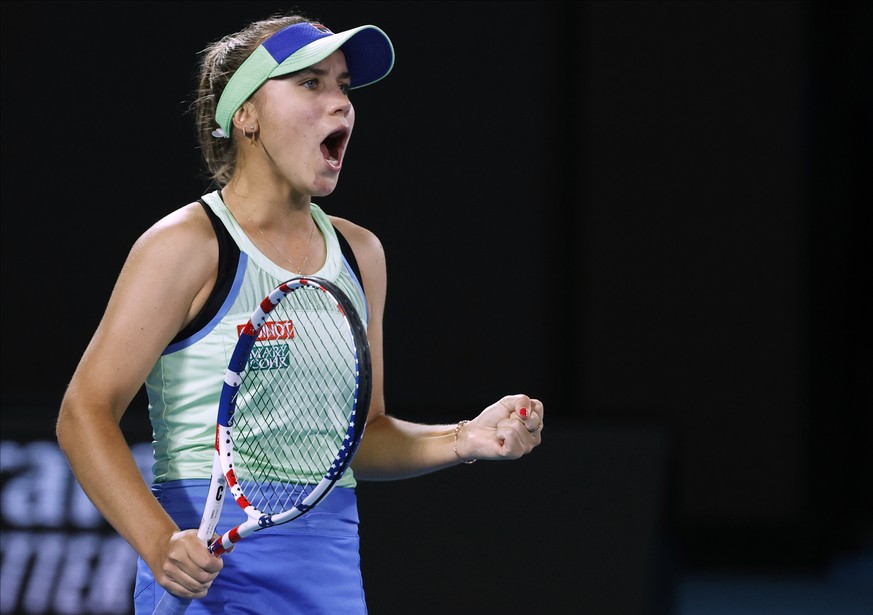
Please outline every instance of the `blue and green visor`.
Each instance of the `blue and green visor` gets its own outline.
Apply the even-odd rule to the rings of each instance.
[[[232,118],[236,110],[268,79],[299,71],[321,61],[342,47],[350,75],[350,89],[359,88],[376,82],[388,75],[394,65],[394,52],[392,44],[387,35],[376,26],[365,25],[335,34],[322,25],[314,22],[305,22],[289,26],[274,34],[255,49],[230,78],[219,100],[215,117],[220,129],[213,132],[213,136],[229,138],[231,132]]]

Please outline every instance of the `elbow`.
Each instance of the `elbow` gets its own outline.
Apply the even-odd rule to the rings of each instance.
[[[60,407],[55,427],[55,436],[62,451],[69,456],[70,451],[84,449],[83,442],[90,441],[95,437],[103,437],[111,432],[120,431],[120,421],[124,411],[117,408],[127,407],[115,399],[108,397],[102,392],[95,394],[93,388],[71,386],[65,394]]]
[[[62,451],[67,455],[82,439],[82,435],[90,422],[93,426],[94,421],[86,416],[88,406],[81,397],[72,390],[68,390],[62,400],[55,427],[55,436]]]
[[[75,430],[75,412],[66,396],[62,402],[55,426],[55,436],[61,450],[66,454],[71,446],[71,440],[74,438],[73,433]]]

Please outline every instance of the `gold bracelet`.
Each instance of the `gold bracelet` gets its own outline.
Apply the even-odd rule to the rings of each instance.
[[[469,422],[469,420],[460,420],[454,430],[453,441],[453,449],[457,457],[465,464],[470,464],[475,463],[478,459],[464,459],[460,454],[457,447],[457,442],[458,438],[461,428]]]

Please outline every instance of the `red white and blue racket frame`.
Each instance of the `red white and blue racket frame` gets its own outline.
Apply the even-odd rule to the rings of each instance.
[[[258,531],[294,520],[312,509],[329,494],[350,465],[364,432],[371,394],[371,365],[369,345],[366,330],[353,304],[341,289],[331,282],[317,277],[308,276],[289,279],[278,286],[260,303],[242,329],[226,370],[219,403],[215,437],[213,467],[209,491],[197,535],[215,556],[221,556],[242,539]],[[268,321],[270,315],[283,299],[302,286],[313,287],[328,294],[336,303],[338,309],[343,315],[355,347],[356,373],[355,399],[351,409],[345,437],[330,467],[326,469],[323,478],[312,488],[301,502],[284,511],[272,514],[263,513],[249,502],[238,483],[233,465],[234,461],[233,428],[237,397],[249,357],[263,325]],[[222,536],[211,542],[220,518],[225,497],[228,490],[246,514],[247,520],[225,532]],[[185,612],[191,600],[168,593],[161,598],[152,615],[179,615]]]

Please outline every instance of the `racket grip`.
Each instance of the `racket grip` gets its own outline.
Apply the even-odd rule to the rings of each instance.
[[[160,599],[153,612],[153,615],[182,615],[187,609],[192,600],[187,598],[181,598],[167,592]]]

